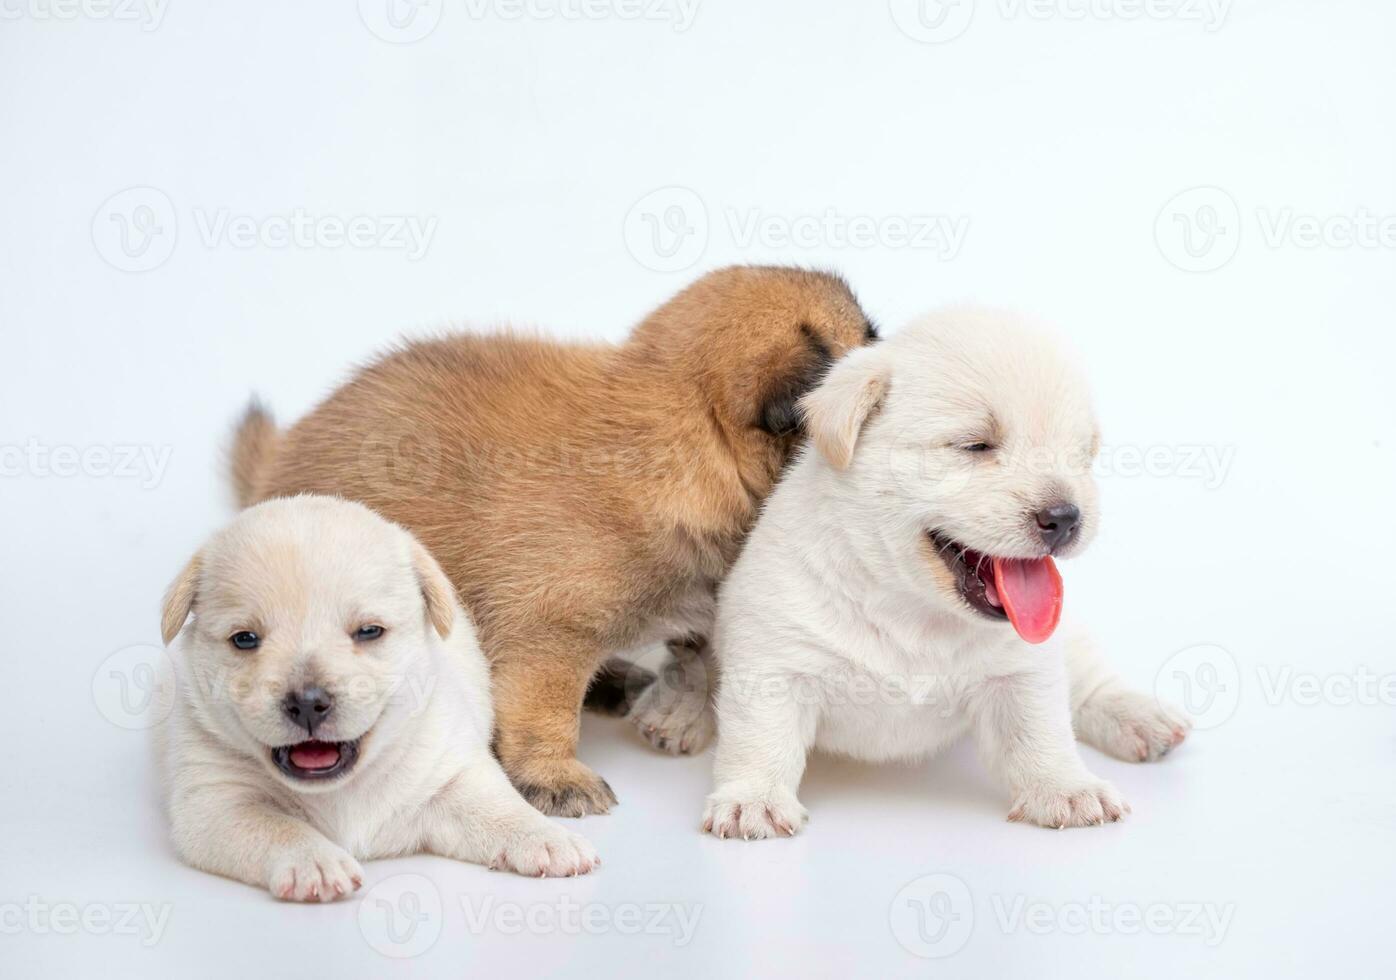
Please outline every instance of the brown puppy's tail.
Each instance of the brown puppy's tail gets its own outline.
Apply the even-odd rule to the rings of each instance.
[[[229,468],[232,485],[238,506],[245,507],[256,501],[259,480],[274,455],[279,444],[280,434],[271,415],[258,399],[253,397],[236,428],[229,456]]]

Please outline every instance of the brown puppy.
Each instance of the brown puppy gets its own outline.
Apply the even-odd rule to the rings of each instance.
[[[655,311],[620,345],[574,345],[512,335],[460,335],[408,344],[365,368],[283,435],[255,404],[239,428],[233,455],[234,480],[242,503],[302,492],[335,494],[364,503],[418,535],[442,566],[474,618],[493,669],[497,754],[519,791],[544,813],[575,816],[606,811],[616,802],[608,784],[575,758],[583,694],[607,655],[649,641],[708,634],[715,591],[800,435],[796,403],[838,356],[876,336],[847,284],[832,275],[788,268],[732,267],[707,275]]]

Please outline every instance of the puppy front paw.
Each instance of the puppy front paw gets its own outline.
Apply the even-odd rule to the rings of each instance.
[[[716,791],[707,798],[702,825],[703,832],[712,834],[722,839],[733,838],[752,840],[779,837],[792,837],[802,829],[808,819],[808,812],[795,796],[786,790],[777,788],[761,793],[721,790]]]
[[[567,877],[590,873],[601,863],[592,844],[585,838],[541,820],[537,825],[532,825],[509,837],[489,865],[492,870],[507,870],[530,877]]]
[[[1080,740],[1118,759],[1134,762],[1158,761],[1183,742],[1193,723],[1179,710],[1161,703],[1151,696],[1121,687],[1103,690],[1094,695],[1075,712],[1074,723]]]
[[[530,765],[520,774],[510,771],[511,779],[519,792],[536,810],[551,816],[576,817],[606,813],[617,804],[617,798],[607,782],[585,765],[574,759],[565,759]]]
[[[1017,796],[1007,819],[1014,822],[1026,822],[1053,829],[1092,826],[1120,820],[1130,809],[1113,785],[1103,780],[1090,780],[1077,785],[1035,787],[1022,792]]]
[[[334,901],[359,889],[364,881],[364,871],[353,856],[327,839],[294,847],[272,856],[269,878],[269,888],[273,896],[286,901],[315,902]]]

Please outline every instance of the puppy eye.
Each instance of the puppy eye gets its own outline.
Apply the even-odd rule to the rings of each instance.
[[[963,445],[959,447],[962,451],[973,453],[983,453],[992,451],[995,447],[987,443],[981,442],[976,442]]]
[[[238,650],[249,651],[257,649],[260,645],[261,639],[256,633],[249,631],[240,631],[235,633],[229,638],[229,642]]]
[[[356,641],[365,642],[376,640],[382,636],[385,631],[382,625],[372,624],[359,627],[352,636]]]

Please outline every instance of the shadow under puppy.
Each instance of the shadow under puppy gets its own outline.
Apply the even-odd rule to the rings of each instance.
[[[458,335],[407,344],[360,371],[303,420],[282,434],[255,405],[239,429],[234,456],[243,503],[298,492],[330,493],[361,501],[415,533],[437,558],[477,623],[493,670],[497,754],[517,788],[543,812],[572,816],[605,812],[616,802],[608,784],[575,758],[583,696],[608,655],[653,642],[695,638],[682,652],[700,651],[714,615],[715,591],[801,434],[797,403],[838,357],[876,336],[847,284],[833,275],[788,268],[734,266],[705,276],[648,316],[623,344],[570,344],[512,334]],[[635,724],[660,747],[698,750],[711,734],[711,718],[702,701],[676,725],[673,705],[658,684],[630,712]]]
[[[1064,597],[1054,558],[1079,553],[1097,529],[1097,493],[1090,468],[1100,441],[1085,384],[1047,337],[1006,314],[967,311],[928,317],[880,344],[848,355],[803,402],[813,445],[791,464],[723,587],[713,647],[720,673],[715,790],[708,798],[702,828],[723,837],[761,838],[796,834],[808,817],[796,794],[811,748],[874,762],[927,757],[970,733],[988,766],[1013,795],[1010,817],[1054,828],[1118,820],[1128,808],[1114,787],[1085,769],[1075,738],[1127,761],[1156,760],[1185,738],[1187,719],[1126,686],[1083,642],[1053,640]]]
[[[587,873],[599,862],[590,843],[550,822],[518,796],[489,750],[491,715],[488,668],[469,620],[436,562],[410,534],[357,504],[326,497],[300,496],[261,504],[243,512],[201,548],[171,586],[164,602],[162,630],[177,676],[171,715],[157,734],[174,845],[183,860],[197,868],[264,887],[283,900],[331,901],[358,888],[364,879],[359,860],[426,852],[537,876]]]

